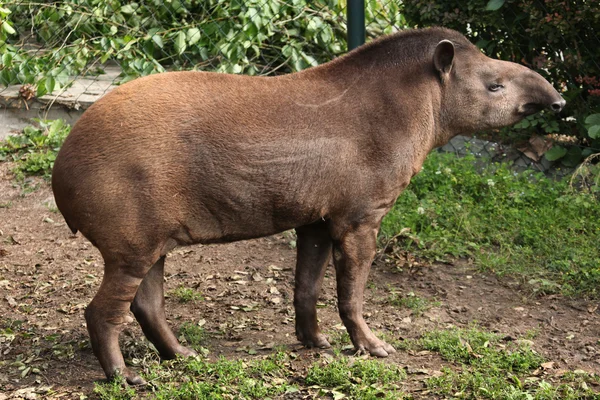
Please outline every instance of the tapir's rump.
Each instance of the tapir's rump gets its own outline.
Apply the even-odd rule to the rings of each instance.
[[[172,72],[141,78],[117,88],[88,109],[73,128],[56,160],[52,183],[57,204],[71,229],[81,231],[101,252],[106,265],[103,283],[85,313],[93,348],[107,376],[122,373],[130,383],[141,383],[141,378],[125,366],[118,344],[118,335],[131,310],[147,335],[165,359],[194,352],[180,345],[167,324],[164,311],[163,278],[164,255],[178,245],[225,242],[264,236],[295,227],[299,238],[295,285],[296,335],[308,347],[327,347],[329,343],[317,326],[316,303],[323,272],[333,252],[338,284],[339,313],[357,349],[382,357],[395,350],[372,334],[362,317],[363,290],[374,253],[380,221],[421,166],[428,152],[458,134],[510,125],[543,108],[561,110],[565,101],[543,77],[521,65],[487,58],[460,33],[440,28],[407,31],[381,38],[327,64],[290,75],[275,77],[252,77],[200,72]]]

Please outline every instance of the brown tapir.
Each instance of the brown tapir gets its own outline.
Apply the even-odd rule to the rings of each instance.
[[[329,63],[297,73],[275,77],[254,77],[198,72],[172,72],[142,78],[119,87],[91,106],[74,126],[55,162],[52,183],[56,202],[72,231],[79,231],[99,249],[105,261],[105,274],[98,292],[84,313],[93,348],[108,378],[120,373],[133,385],[144,381],[125,365],[118,343],[118,335],[132,310],[144,332],[165,359],[195,353],[180,345],[166,322],[163,293],[164,256],[178,245],[217,243],[256,238],[295,228],[298,236],[294,302],[297,338],[308,347],[329,347],[317,323],[316,304],[324,272],[332,254],[336,271],[339,313],[357,350],[384,357],[395,350],[371,333],[363,318],[363,291],[376,249],[376,239],[381,220],[420,168],[428,152],[458,134],[511,125],[545,107],[559,112],[566,102],[543,77],[523,66],[486,57],[460,33],[442,28],[405,31],[376,40]]]

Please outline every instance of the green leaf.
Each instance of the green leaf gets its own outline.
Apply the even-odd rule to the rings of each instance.
[[[162,49],[164,45],[163,41],[161,36],[157,35],[153,35],[152,37],[152,41],[160,48]]]
[[[126,14],[133,14],[135,13],[135,9],[129,4],[127,4],[121,7],[121,13]]]
[[[9,53],[5,53],[2,57],[2,64],[6,67],[10,66],[10,65],[12,62],[12,55]]]
[[[569,167],[574,167],[581,163],[581,162],[583,158],[582,154],[582,150],[580,147],[574,146],[570,148],[569,149],[565,156],[561,159],[561,163],[566,166]]]
[[[187,32],[187,40],[189,44],[189,45],[193,45],[199,41],[201,36],[200,31],[198,28],[190,28]]]
[[[554,161],[559,159],[563,157],[567,154],[567,150],[564,148],[560,146],[555,146],[548,150],[545,154],[545,158],[550,161]]]
[[[600,137],[600,125],[592,125],[588,130],[588,135],[591,137],[589,138],[595,139]]]
[[[597,114],[592,114],[588,116],[585,120],[585,124],[588,125],[600,125],[600,113],[595,113]]]
[[[502,7],[505,2],[505,0],[490,0],[487,5],[486,8],[486,10],[493,11],[495,11]]]
[[[11,35],[16,33],[16,32],[13,28],[7,21],[3,21],[2,23],[2,27],[4,31]]]
[[[45,84],[42,82],[40,82],[37,87],[36,96],[36,97],[40,97],[46,94],[47,92]]]
[[[175,51],[176,49],[178,55],[182,55],[186,48],[186,35],[183,31],[179,31],[176,36],[175,41]]]

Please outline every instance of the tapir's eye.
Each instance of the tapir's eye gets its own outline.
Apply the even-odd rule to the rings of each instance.
[[[504,88],[504,86],[500,84],[491,84],[488,88],[490,91],[495,92],[501,89],[502,88]]]

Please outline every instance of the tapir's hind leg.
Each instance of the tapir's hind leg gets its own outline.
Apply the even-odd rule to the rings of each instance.
[[[134,298],[140,284],[154,261],[146,260],[147,264],[142,261],[136,261],[135,265],[124,261],[120,258],[110,260],[105,257],[105,271],[101,285],[96,295],[85,311],[85,316],[93,350],[101,365],[107,377],[111,378],[118,374],[126,378],[128,384],[144,384],[143,379],[126,367],[119,347],[118,338],[125,323],[133,321],[129,314],[130,305]]]
[[[326,338],[320,331],[317,319],[316,305],[325,271],[331,257],[332,241],[325,222],[319,222],[296,229],[297,237],[297,260],[295,276],[294,304],[296,313],[296,336],[306,347],[326,348],[330,346]]]
[[[165,257],[163,256],[154,264],[143,280],[138,289],[132,304],[131,305],[131,310],[140,324],[145,335],[154,345],[163,359],[170,359],[174,358],[178,355],[190,356],[197,355],[194,351],[183,346],[179,343],[169,326],[166,320],[164,294],[164,267]]]

